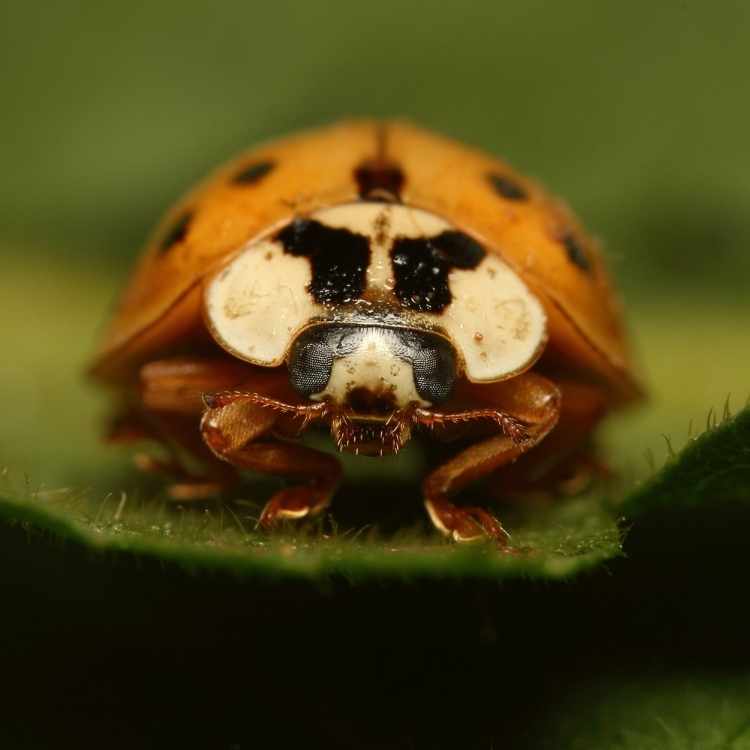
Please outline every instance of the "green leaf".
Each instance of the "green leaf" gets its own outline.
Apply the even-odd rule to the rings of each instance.
[[[619,680],[603,679],[579,689],[552,712],[528,747],[559,747],[571,750],[750,750],[750,677],[718,673],[673,676],[629,677]]]
[[[623,513],[632,518],[655,512],[682,511],[699,508],[709,508],[719,503],[750,503],[750,407],[746,407],[734,417],[730,417],[727,406],[719,423],[710,411],[705,431],[689,441],[679,454],[674,454],[670,445],[671,456],[660,470],[629,494],[622,506]]]
[[[441,539],[436,533],[410,527],[389,535],[365,528],[341,530],[324,523],[295,526],[271,535],[253,529],[261,505],[247,502],[220,504],[200,510],[178,507],[156,498],[130,500],[126,494],[97,500],[65,490],[32,492],[22,499],[19,495],[0,497],[0,520],[44,531],[91,548],[158,557],[192,569],[203,568],[226,570],[238,575],[321,578],[337,575],[354,581],[372,577],[414,578],[419,577],[566,578],[620,553],[620,531],[593,496],[527,515],[513,541],[518,554],[504,554],[491,544],[455,545]]]

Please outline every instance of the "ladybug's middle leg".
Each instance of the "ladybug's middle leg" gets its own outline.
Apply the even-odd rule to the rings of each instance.
[[[142,471],[169,477],[171,481],[167,488],[167,494],[172,500],[185,501],[203,500],[215,497],[237,481],[237,471],[217,460],[200,438],[195,419],[184,416],[131,409],[128,413],[120,415],[107,436],[108,442],[125,443],[148,441],[160,444],[167,451],[165,456],[156,456],[151,451],[139,450],[133,457],[135,465]]]
[[[225,358],[173,357],[147,363],[140,370],[136,401],[132,405],[125,420],[121,420],[111,436],[113,440],[128,441],[148,439],[161,443],[168,451],[168,458],[159,458],[147,453],[136,454],[136,463],[142,470],[169,475],[173,480],[168,489],[169,496],[177,500],[199,500],[215,496],[239,479],[236,469],[218,458],[203,441],[198,423],[205,409],[204,394],[228,388],[248,385],[271,392],[278,389],[281,379],[278,373]],[[255,429],[266,429],[271,422],[266,415],[260,415]],[[199,465],[198,473],[188,467],[190,463]]]
[[[575,495],[585,490],[598,478],[608,478],[611,474],[605,463],[599,457],[591,440],[592,431],[606,413],[609,405],[609,394],[600,386],[567,379],[559,379],[555,381],[562,397],[560,416],[556,427],[540,446],[522,456],[512,465],[501,470],[486,489],[492,496],[506,499],[510,496],[522,496],[532,493],[537,497],[553,497],[559,495]]]

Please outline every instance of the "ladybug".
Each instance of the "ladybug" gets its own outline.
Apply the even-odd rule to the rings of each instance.
[[[532,181],[485,153],[402,121],[347,121],[263,145],[222,168],[178,203],[157,229],[120,300],[91,368],[94,377],[117,388],[125,405],[111,438],[156,439],[170,448],[173,459],[138,458],[143,468],[172,473],[171,496],[196,499],[217,493],[246,469],[296,480],[269,499],[258,522],[263,527],[320,513],[329,503],[343,474],[336,458],[297,440],[309,427],[322,426],[338,449],[372,457],[397,453],[414,435],[454,446],[453,455],[425,476],[422,489],[428,515],[437,529],[458,542],[490,537],[505,545],[508,537],[500,522],[484,508],[455,506],[451,498],[470,482],[498,473],[497,479],[539,476],[583,456],[590,432],[606,413],[642,396],[629,354],[620,311],[597,247],[571,212]]]

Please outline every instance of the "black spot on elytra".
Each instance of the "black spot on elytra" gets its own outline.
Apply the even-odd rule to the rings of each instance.
[[[368,238],[343,228],[332,228],[314,220],[296,219],[278,232],[275,238],[281,242],[286,253],[309,258],[312,270],[312,281],[307,289],[318,303],[346,303],[362,297],[366,284],[366,271],[370,261],[370,247]]]
[[[391,255],[395,279],[395,293],[400,302],[408,308],[424,312],[440,312],[451,303],[452,297],[447,278],[452,269],[474,269],[485,257],[485,251],[478,243],[466,234],[456,231],[446,231],[434,237],[398,238],[393,244]]]
[[[193,211],[188,211],[179,217],[172,226],[166,233],[159,244],[159,252],[163,253],[170,249],[171,247],[184,239],[187,233],[190,224],[193,218]]]
[[[248,185],[257,183],[272,171],[276,165],[273,161],[267,160],[254,163],[247,166],[233,176],[231,181],[235,184]]]
[[[403,172],[397,165],[372,161],[368,161],[356,168],[354,174],[358,187],[359,194],[362,199],[375,200],[400,200],[400,196],[405,180]]]
[[[585,272],[590,272],[592,269],[591,259],[581,243],[572,233],[568,232],[560,239],[563,245],[571,262]]]
[[[524,201],[528,199],[528,193],[519,183],[504,175],[496,173],[489,173],[487,176],[488,181],[495,191],[502,197],[508,200],[515,201]]]

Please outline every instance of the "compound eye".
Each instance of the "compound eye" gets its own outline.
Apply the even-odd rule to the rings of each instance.
[[[454,353],[448,343],[436,338],[430,345],[422,349],[413,356],[412,363],[415,384],[417,391],[422,398],[434,404],[445,401],[451,395],[456,379],[456,365]]]
[[[330,378],[334,359],[333,352],[324,339],[317,337],[308,337],[303,335],[293,345],[289,356],[288,365],[290,382],[293,388],[302,395],[307,397],[322,392],[326,387]]]

